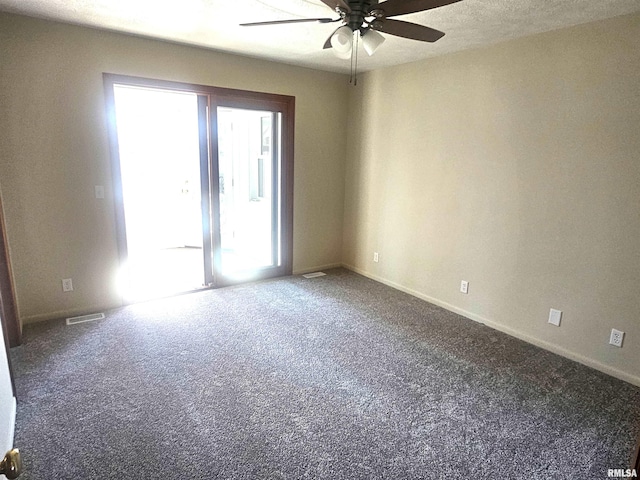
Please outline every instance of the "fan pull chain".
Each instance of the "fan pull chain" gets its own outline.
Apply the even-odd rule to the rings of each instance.
[[[357,83],[357,75],[358,57],[358,53],[359,33],[357,29],[354,33],[355,38],[353,44],[351,55],[351,59],[350,84],[356,87]]]
[[[357,36],[356,35],[354,31],[353,35],[354,35],[352,43],[351,55],[350,60],[350,77],[349,84],[353,86],[354,80],[354,58],[356,47],[355,49],[355,44]]]

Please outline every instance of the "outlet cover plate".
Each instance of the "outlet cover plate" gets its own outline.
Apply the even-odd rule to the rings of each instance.
[[[468,294],[469,282],[467,281],[462,280],[460,286],[460,292],[464,294]]]
[[[609,342],[610,344],[621,348],[622,346],[624,336],[624,332],[616,329],[612,329]]]
[[[62,279],[62,284],[63,292],[69,292],[73,291],[73,288],[72,279],[68,278],[69,279]]]
[[[561,320],[562,316],[562,311],[551,308],[550,310],[548,322],[549,323],[559,327],[560,325]]]

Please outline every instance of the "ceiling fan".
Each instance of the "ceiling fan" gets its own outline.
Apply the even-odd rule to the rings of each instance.
[[[455,3],[462,0],[389,0],[379,3],[375,0],[320,0],[339,15],[338,19],[326,18],[312,18],[245,23],[240,26],[258,26],[308,22],[329,23],[342,22],[342,26],[338,27],[327,40],[324,45],[324,49],[333,48],[334,53],[341,58],[351,58],[353,75],[354,51],[357,59],[357,42],[360,36],[366,52],[371,56],[379,45],[384,42],[384,37],[379,32],[425,42],[435,42],[446,34],[432,28],[413,23],[388,18],[428,10]],[[356,48],[352,48],[355,42]]]

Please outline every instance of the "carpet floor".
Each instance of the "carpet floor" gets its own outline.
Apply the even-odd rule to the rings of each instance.
[[[107,312],[105,319],[67,327],[62,320],[26,326],[23,345],[11,350],[19,402],[15,443],[24,456],[24,479],[406,479],[605,479],[609,468],[628,468],[640,428],[640,389],[343,269],[336,269],[319,278],[288,277],[138,304]]]

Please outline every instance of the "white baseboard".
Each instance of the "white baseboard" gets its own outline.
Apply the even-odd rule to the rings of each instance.
[[[347,264],[342,264],[343,267],[357,273],[398,290],[416,297],[465,317],[499,331],[544,349],[595,369],[609,375],[634,385],[640,386],[640,377],[633,375],[557,345],[535,337],[500,323],[496,322],[460,308],[453,305],[373,274],[354,266]]]

